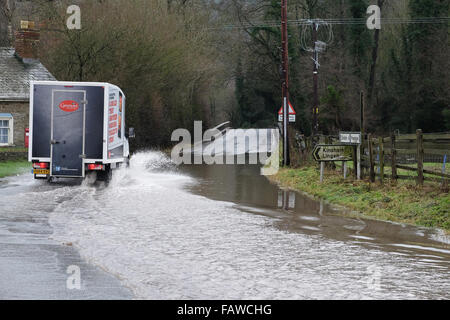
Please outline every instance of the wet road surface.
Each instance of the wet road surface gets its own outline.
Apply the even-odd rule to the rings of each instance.
[[[52,239],[53,229],[48,222],[49,214],[58,202],[48,194],[56,192],[62,185],[50,185],[33,181],[31,174],[17,177],[3,179],[0,183],[0,300],[29,300],[33,299],[43,300],[56,299],[60,300],[113,299],[130,299],[134,297],[132,291],[124,287],[117,278],[95,266],[88,264],[69,243],[65,244]],[[80,275],[79,290],[73,288],[73,281],[68,287],[67,282],[73,274],[71,266],[79,267]]]
[[[280,190],[259,174],[258,166],[187,166],[175,169],[163,154],[155,152],[136,154],[132,160],[132,167],[116,172],[109,186],[60,182],[52,185],[31,179],[28,175],[6,179],[0,186],[0,298],[30,297],[71,298],[65,286],[67,264],[79,264],[85,290],[78,293],[86,298],[130,298],[128,287],[136,298],[157,299],[450,299],[450,250],[448,237],[435,230],[339,216],[335,209],[297,193]],[[22,263],[27,266],[39,269],[34,275],[23,268],[13,268]],[[23,283],[35,283],[33,291],[23,289]],[[37,255],[33,246],[46,253]],[[71,242],[73,247],[58,245]],[[78,259],[75,248],[84,260]],[[96,276],[83,278],[91,273]],[[6,272],[14,276],[2,276]]]

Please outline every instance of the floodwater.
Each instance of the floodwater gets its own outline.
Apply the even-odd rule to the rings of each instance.
[[[130,168],[116,172],[109,186],[61,182],[49,185],[45,182],[34,181],[27,175],[7,179],[0,187],[0,216],[13,217],[16,212],[39,212],[39,218],[47,221],[52,230],[51,238],[59,242],[70,242],[87,262],[107,271],[133,292],[136,298],[151,299],[450,299],[450,240],[442,233],[432,229],[342,217],[336,209],[298,193],[281,190],[259,174],[259,167],[247,165],[231,166],[187,166],[175,168],[167,157],[158,152],[145,152],[133,156]],[[31,221],[28,228],[39,228],[39,224]]]

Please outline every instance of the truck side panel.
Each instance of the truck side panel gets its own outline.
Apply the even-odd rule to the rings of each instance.
[[[125,97],[122,92],[118,88],[114,86],[110,86],[108,92],[108,109],[107,113],[108,115],[107,130],[108,134],[107,141],[107,150],[108,152],[106,156],[107,160],[114,160],[118,159],[122,160],[124,153],[124,148],[123,146],[125,138],[124,125],[125,103]]]

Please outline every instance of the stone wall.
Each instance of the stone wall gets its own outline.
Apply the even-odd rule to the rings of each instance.
[[[13,132],[14,145],[17,147],[24,147],[25,143],[25,128],[29,127],[29,102],[6,102],[0,101],[0,113],[8,113],[12,114],[14,123],[14,134]]]
[[[0,150],[0,162],[12,161],[23,160],[27,160],[28,158],[28,153],[26,152],[4,152]]]

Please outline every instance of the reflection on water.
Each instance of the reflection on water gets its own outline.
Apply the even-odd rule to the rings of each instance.
[[[416,243],[425,243],[431,247],[437,246],[449,249],[450,239],[442,233],[433,229],[414,227],[402,224],[388,223],[372,220],[343,218],[342,210],[329,205],[322,200],[315,200],[308,196],[289,190],[284,190],[271,183],[264,177],[259,175],[259,167],[246,165],[236,166],[186,166],[182,170],[199,181],[199,183],[187,186],[188,191],[216,200],[233,202],[236,207],[246,211],[264,215],[280,219],[275,224],[286,230],[294,232],[299,228],[310,227],[318,228],[332,238],[342,240],[351,238],[356,239],[364,239],[363,235],[370,239],[377,239],[381,243],[399,242]]]
[[[54,185],[31,181],[29,176],[8,179],[8,186],[0,190],[1,216],[14,217],[18,211],[29,217],[47,218],[53,230],[53,238],[63,242],[72,242],[84,258],[117,276],[141,298],[163,299],[310,299],[449,298],[450,251],[447,243],[438,241],[437,237],[446,238],[435,231],[424,228],[342,217],[326,204],[293,192],[281,190],[260,175],[258,166],[188,166],[175,170],[162,153],[150,152],[134,155],[131,168],[117,171],[109,187],[62,183]]]

